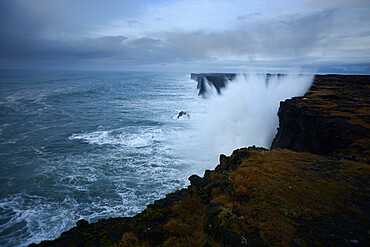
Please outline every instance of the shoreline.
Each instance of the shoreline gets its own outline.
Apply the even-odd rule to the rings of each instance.
[[[202,178],[196,175],[190,177],[190,186],[172,193],[148,206],[146,210],[132,217],[103,219],[91,224],[84,220],[77,221],[77,226],[61,234],[60,238],[50,241],[42,241],[38,246],[109,245],[124,246],[129,242],[144,246],[174,246],[184,244],[199,246],[213,246],[284,245],[288,244],[303,245],[334,243],[344,245],[365,244],[368,237],[367,233],[369,218],[369,192],[367,187],[369,179],[369,94],[370,76],[317,75],[310,91],[303,97],[297,97],[280,103],[279,114],[280,127],[270,150],[252,147],[236,149],[230,157],[220,155],[220,163],[213,171],[207,170]]]

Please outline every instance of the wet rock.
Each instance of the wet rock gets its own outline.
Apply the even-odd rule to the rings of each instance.
[[[177,116],[177,119],[184,118],[184,117],[189,118],[190,118],[190,115],[183,111],[180,111]]]

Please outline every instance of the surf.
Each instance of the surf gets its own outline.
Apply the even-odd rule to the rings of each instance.
[[[217,162],[218,156],[222,154],[230,155],[233,150],[237,148],[246,147],[254,145],[260,147],[269,148],[277,131],[278,125],[278,118],[277,113],[279,108],[280,102],[298,96],[302,96],[308,91],[312,84],[314,77],[314,73],[289,73],[285,74],[249,73],[249,74],[237,74],[234,79],[228,80],[225,87],[221,89],[219,93],[211,83],[206,83],[204,110],[195,123],[196,127],[194,129],[198,130],[197,140],[203,148],[202,155],[207,155],[212,162]]]

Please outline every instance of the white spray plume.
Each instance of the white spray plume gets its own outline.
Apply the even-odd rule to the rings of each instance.
[[[204,154],[211,155],[211,159],[215,159],[221,153],[229,155],[234,149],[254,145],[262,147],[269,148],[274,137],[277,131],[278,123],[278,118],[277,114],[279,107],[280,101],[297,96],[303,96],[309,89],[313,81],[314,74],[296,74],[278,75],[254,74],[242,75],[236,75],[234,80],[228,82],[227,86],[221,90],[220,96],[214,87],[210,86],[207,89],[205,112],[199,119],[198,126],[198,130],[200,130],[200,140],[206,150]]]

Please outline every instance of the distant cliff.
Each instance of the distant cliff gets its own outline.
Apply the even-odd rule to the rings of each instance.
[[[191,79],[192,79],[198,82],[197,87],[198,90],[199,88],[199,95],[200,95],[204,96],[206,92],[207,88],[206,85],[208,82],[209,86],[211,86],[215,88],[220,95],[221,90],[226,87],[228,82],[234,79],[237,75],[238,74],[232,73],[198,73],[200,74],[195,73],[191,73]],[[272,74],[267,73],[265,77],[267,82],[268,82],[269,79],[273,74]],[[273,75],[281,76],[285,76],[282,74],[275,74]]]
[[[206,85],[207,81],[211,85],[216,89],[219,94],[220,90],[226,86],[228,80],[231,80],[235,78],[236,74],[230,73],[202,73],[200,74],[192,73],[190,78],[198,82],[197,87],[199,90],[199,95],[204,95],[206,91]]]
[[[220,163],[212,171],[206,170],[203,177],[194,175],[189,178],[191,185],[168,195],[164,198],[148,205],[146,210],[132,217],[102,219],[95,223],[89,223],[84,220],[78,221],[75,227],[63,233],[55,240],[41,242],[38,246],[208,246],[369,246],[370,198],[369,188],[370,174],[369,159],[370,141],[369,137],[370,129],[370,76],[350,76],[327,75],[316,76],[313,87],[307,95],[282,102],[278,113],[280,125],[271,150],[253,147],[236,149],[231,156],[220,155]]]

